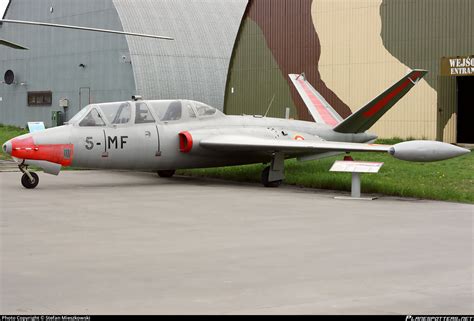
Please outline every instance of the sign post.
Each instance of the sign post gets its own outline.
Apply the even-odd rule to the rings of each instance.
[[[376,199],[372,197],[366,198],[361,198],[361,182],[360,173],[378,173],[384,162],[370,162],[348,161],[336,161],[333,165],[330,170],[332,172],[349,172],[352,174],[351,191],[351,197],[334,197],[337,199],[346,199],[367,200],[371,200]]]

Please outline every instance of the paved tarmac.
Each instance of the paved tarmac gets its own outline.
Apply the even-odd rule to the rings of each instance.
[[[474,205],[383,197],[374,201],[334,200],[335,193],[284,186],[278,189],[268,189],[255,185],[182,177],[163,179],[149,173],[86,171],[68,171],[56,177],[40,173],[40,184],[36,190],[26,190],[20,186],[20,172],[0,172],[0,269],[0,314],[348,314],[473,314],[473,255]]]

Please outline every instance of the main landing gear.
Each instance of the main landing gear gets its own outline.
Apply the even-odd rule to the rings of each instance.
[[[39,177],[36,173],[28,171],[27,166],[20,163],[19,168],[20,170],[23,174],[21,180],[22,185],[26,188],[29,189],[34,189],[39,183]]]
[[[261,179],[263,186],[268,187],[278,187],[281,185],[282,181],[283,180],[269,181],[271,166],[267,166],[262,172]]]
[[[157,171],[157,172],[159,176],[164,178],[168,178],[172,177],[175,173],[175,170],[161,170]]]
[[[275,152],[272,157],[271,165],[267,167],[262,171],[261,180],[263,186],[268,187],[279,187],[284,179],[284,154],[281,152]]]

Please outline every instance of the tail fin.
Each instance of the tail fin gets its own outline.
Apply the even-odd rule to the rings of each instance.
[[[304,74],[299,75],[293,74],[289,74],[289,76],[297,90],[307,107],[315,122],[329,125],[333,127],[337,125],[342,121],[342,117],[337,113],[323,97],[319,92],[317,92],[305,78]]]
[[[358,133],[365,132],[413,87],[428,72],[425,70],[413,70],[400,80],[357,111],[357,112],[351,115],[333,129],[335,131],[341,133]]]

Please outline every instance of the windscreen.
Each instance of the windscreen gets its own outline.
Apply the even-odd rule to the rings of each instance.
[[[198,115],[199,116],[211,116],[215,114],[216,113],[216,109],[215,108],[202,103],[196,102],[195,104]]]
[[[173,121],[180,120],[182,116],[182,102],[178,100],[174,101],[160,101],[150,102],[151,107],[153,108],[156,114],[157,114],[161,121]]]
[[[125,124],[129,122],[131,118],[131,107],[130,103],[126,102],[122,102],[120,103],[112,103],[100,104],[100,108],[110,124]]]
[[[90,107],[88,106],[86,106],[77,113],[70,119],[68,123],[71,124],[75,123],[81,119],[90,109]]]
[[[86,127],[105,126],[105,124],[101,116],[98,111],[94,108],[92,109],[91,109],[89,113],[80,121],[79,126],[84,127]]]

